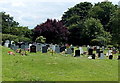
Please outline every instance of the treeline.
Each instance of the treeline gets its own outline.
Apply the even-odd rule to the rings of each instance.
[[[120,8],[116,5],[112,4],[112,2],[99,2],[95,4],[94,5],[89,2],[82,2],[80,3],[75,5],[74,7],[70,8],[65,12],[64,13],[61,20],[60,21],[55,19],[47,19],[47,21],[39,25],[35,26],[35,28],[33,29],[29,29],[28,27],[20,26],[18,22],[14,21],[13,17],[9,17],[11,16],[7,14],[4,13],[6,12],[1,12],[2,14],[2,30],[3,36],[2,40],[10,39],[16,41],[16,42],[21,41],[28,42],[26,41],[32,42],[37,41],[35,42],[40,42],[45,43],[43,42],[50,43],[59,43],[57,44],[67,43],[75,45],[105,45],[112,44],[117,46],[120,45]],[[14,38],[11,38],[12,37]]]

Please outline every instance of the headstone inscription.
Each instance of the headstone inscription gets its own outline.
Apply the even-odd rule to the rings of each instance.
[[[30,47],[30,52],[32,52],[36,53],[36,47],[37,46],[33,45],[31,46]]]

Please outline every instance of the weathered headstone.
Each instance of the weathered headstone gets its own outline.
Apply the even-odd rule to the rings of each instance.
[[[48,46],[47,48],[47,46],[43,46],[42,49],[42,53],[47,53]]]
[[[67,54],[72,54],[72,52],[71,48],[67,48],[66,51]]]
[[[5,47],[9,47],[10,41],[8,40],[6,40],[4,44]]]
[[[36,49],[37,51],[41,51],[41,44],[37,44],[36,47]]]
[[[79,46],[80,54],[83,54],[83,50],[81,46],[80,48]]]
[[[20,48],[25,50],[25,45],[23,43],[21,46],[22,47]]]
[[[75,50],[75,54],[74,57],[80,56],[80,50]]]
[[[104,59],[104,54],[102,50],[100,53],[100,57],[98,58],[103,59]]]
[[[36,53],[36,47],[37,46],[33,45],[31,46],[30,47],[30,52],[32,52]]]
[[[55,51],[56,53],[60,53],[60,48],[57,44],[55,47]]]

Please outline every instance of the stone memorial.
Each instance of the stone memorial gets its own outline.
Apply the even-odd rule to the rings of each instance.
[[[88,55],[92,55],[93,54],[93,50],[94,49],[90,48],[88,50]]]
[[[113,59],[113,55],[109,55],[109,59]]]
[[[9,47],[10,41],[8,40],[6,40],[4,44],[5,47]]]
[[[33,45],[31,46],[30,47],[30,52],[32,52],[36,53],[36,47],[37,46]]]
[[[83,54],[83,50],[81,46],[80,48],[79,46],[80,54]]]
[[[60,49],[59,45],[56,45],[55,47],[55,51],[56,53],[60,53]]]
[[[66,51],[67,54],[72,54],[72,52],[71,48],[67,48]]]
[[[92,59],[95,59],[95,54],[92,54]]]
[[[42,53],[47,53],[48,46],[47,48],[47,46],[43,46],[42,49]]]
[[[75,54],[74,57],[76,57],[80,56],[80,50],[75,50]]]

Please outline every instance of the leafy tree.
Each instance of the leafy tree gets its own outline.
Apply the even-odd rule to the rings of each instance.
[[[46,42],[49,43],[59,43],[67,41],[67,37],[69,34],[68,29],[65,27],[63,25],[61,21],[58,21],[54,19],[54,20],[49,19],[48,18],[46,22],[36,26],[34,29],[34,38],[35,36],[34,40],[35,39],[40,36],[44,36],[46,38]]]
[[[36,38],[36,42],[41,43],[45,43],[46,40],[47,39],[42,36],[40,36]]]
[[[102,3],[99,2],[96,4],[95,5],[91,10],[90,12],[90,16],[92,16],[92,17],[100,20],[103,26],[103,27],[105,30],[106,31],[110,32],[109,26],[108,28],[107,25],[109,22],[111,17],[117,8],[117,6],[113,4],[111,3],[113,2],[104,1],[106,2],[100,2]]]
[[[4,12],[0,12],[2,15],[2,33],[9,34],[10,33],[10,29],[13,27],[16,27],[20,24],[18,22],[14,21],[13,17],[12,17],[8,14],[7,14]]]
[[[89,12],[92,7],[92,4],[88,2],[82,2],[78,4],[77,4],[73,7],[68,9],[68,10],[66,13],[65,11],[62,17],[62,20],[65,26],[69,28],[69,26],[74,25],[72,24],[77,24],[81,21],[82,21],[87,18],[89,17]]]
[[[110,40],[111,35],[107,32],[105,31],[104,30],[104,29],[100,21],[93,18],[88,18],[90,19],[86,19],[86,21],[84,23],[84,27],[85,27],[82,31],[83,34],[82,37],[85,38],[84,42],[85,40],[86,42],[86,38],[88,42],[86,43],[90,44],[91,41],[96,40],[100,42],[100,43],[104,45],[108,43]]]
[[[114,14],[111,18],[109,23],[108,26],[109,27],[111,31],[112,39],[113,44],[119,44],[120,46],[120,8],[117,9],[119,10],[116,10]]]

